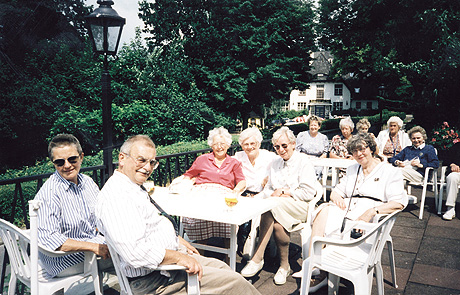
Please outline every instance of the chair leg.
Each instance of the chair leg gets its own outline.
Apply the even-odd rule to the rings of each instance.
[[[420,207],[419,219],[423,219],[423,214],[425,201],[426,193],[427,188],[425,184],[423,187],[421,200]]]
[[[337,295],[339,290],[340,277],[336,275],[329,273],[328,276],[328,295]]]
[[[443,193],[444,189],[443,184],[441,184],[439,190],[439,192],[437,200],[437,214],[439,215],[441,214],[443,198]]]
[[[188,273],[187,278],[188,283],[187,290],[187,294],[190,295],[200,295],[200,289],[199,284],[198,277],[195,273],[195,275],[189,275]]]
[[[11,268],[11,275],[8,287],[8,295],[14,295],[16,292],[17,283],[17,279],[15,274]]]
[[[375,265],[376,282],[378,293],[380,295],[384,295],[384,291],[383,274],[383,270],[380,262]],[[369,291],[370,293],[370,290]]]
[[[387,242],[386,242],[388,250],[389,258],[391,273],[393,285],[395,288],[399,287],[397,286],[396,277],[395,262],[394,257],[394,252],[392,240],[387,240]]]

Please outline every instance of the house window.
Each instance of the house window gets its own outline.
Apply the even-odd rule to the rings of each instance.
[[[368,110],[372,109],[372,102],[367,102],[367,109],[370,109]]]
[[[334,95],[337,96],[342,96],[343,94],[343,84],[335,84],[334,87]]]
[[[302,91],[299,91],[299,96],[306,96],[306,90]]]
[[[355,104],[355,108],[358,110],[362,109],[361,108],[361,102],[356,102]]]
[[[334,110],[338,111],[343,110],[343,102],[334,102],[333,105]]]
[[[317,96],[316,94],[317,99],[324,99],[324,86],[323,84],[319,84],[316,86],[317,90]]]
[[[307,103],[305,102],[298,102],[297,109],[298,110],[302,110],[307,109]]]

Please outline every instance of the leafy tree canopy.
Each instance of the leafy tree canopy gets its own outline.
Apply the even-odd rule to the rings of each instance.
[[[147,27],[147,31],[154,36],[149,40],[150,48],[167,47],[180,41],[183,46],[183,52],[191,68],[191,73],[195,79],[197,88],[206,93],[205,100],[208,106],[236,117],[245,117],[252,110],[259,112],[262,105],[269,104],[276,99],[284,99],[292,87],[304,87],[309,80],[308,73],[309,50],[314,49],[314,36],[312,26],[313,14],[310,1],[292,0],[252,0],[248,1],[228,0],[159,0],[154,2],[140,1],[140,15]]]
[[[460,73],[459,65],[460,61],[460,2],[447,0],[406,0],[402,1],[390,0],[367,1],[363,0],[320,0],[320,15],[318,29],[321,44],[323,48],[330,49],[335,57],[334,72],[338,75],[354,73],[356,79],[360,80],[362,85],[372,86],[375,91],[383,84],[387,93],[382,95],[386,100],[387,107],[412,112],[418,122],[428,127],[447,116],[459,124],[460,104],[457,98],[455,81]]]

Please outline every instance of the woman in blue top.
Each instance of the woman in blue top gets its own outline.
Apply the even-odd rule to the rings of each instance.
[[[416,126],[409,130],[408,134],[413,146],[405,147],[399,154],[389,159],[389,162],[395,166],[402,168],[403,178],[410,182],[420,182],[422,181],[427,167],[439,168],[439,161],[434,147],[430,145],[424,144],[427,137],[425,129],[419,126]]]

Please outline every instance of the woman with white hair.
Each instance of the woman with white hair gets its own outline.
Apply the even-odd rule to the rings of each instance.
[[[376,141],[378,150],[385,158],[389,159],[395,156],[399,153],[406,147],[412,144],[410,139],[408,135],[401,129],[403,125],[403,121],[397,116],[394,116],[389,118],[387,122],[388,129],[381,131],[378,135]]]
[[[212,149],[211,153],[204,154],[198,157],[184,175],[184,179],[194,179],[194,190],[203,190],[203,192],[216,194],[216,196],[230,193],[241,194],[247,185],[244,177],[241,163],[226,153],[232,142],[232,138],[228,131],[223,127],[213,129],[209,133],[208,140],[208,144]],[[228,224],[214,222],[191,218],[183,218],[184,228],[189,238],[203,244],[207,244],[207,240],[211,237],[220,237],[225,238],[225,244],[229,246],[229,240],[231,233],[231,226]]]
[[[342,135],[336,135],[332,138],[330,147],[329,152],[329,158],[352,158],[352,155],[348,153],[347,147],[347,143],[350,138],[351,140],[353,130],[354,128],[354,124],[350,117],[340,119],[339,127],[341,131]]]
[[[234,157],[242,163],[243,173],[246,180],[246,189],[243,193],[244,196],[252,196],[262,191],[268,180],[268,176],[271,163],[276,156],[276,154],[264,149],[260,149],[261,143],[263,139],[261,132],[257,127],[250,127],[241,132],[239,138],[239,143],[243,150],[235,153]]]
[[[280,260],[280,266],[274,277],[275,284],[280,285],[284,284],[290,272],[290,268],[288,259],[290,239],[290,233],[299,229],[305,221],[308,213],[308,202],[313,199],[316,193],[315,185],[316,177],[314,169],[307,155],[301,153],[295,150],[296,138],[292,131],[287,127],[282,127],[273,134],[272,142],[276,151],[279,156],[273,162],[270,169],[269,180],[261,194],[264,197],[275,197],[278,204],[275,208],[263,214],[261,218],[260,227],[260,235],[258,247],[254,255],[240,273],[245,277],[251,277],[257,274],[262,268],[264,264],[264,253],[271,236],[273,232],[279,250]]]

